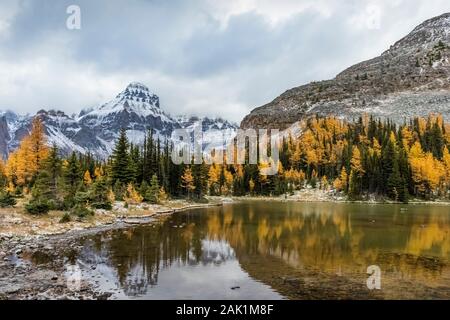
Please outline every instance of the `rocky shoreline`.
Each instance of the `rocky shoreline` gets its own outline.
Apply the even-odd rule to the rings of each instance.
[[[91,281],[82,277],[75,290],[70,282],[73,276],[68,268],[69,257],[77,257],[82,249],[79,240],[84,237],[111,230],[124,229],[139,224],[151,225],[158,222],[176,212],[221,205],[221,202],[215,201],[207,204],[196,204],[186,203],[178,207],[164,207],[147,215],[137,211],[135,215],[131,214],[126,215],[118,214],[115,221],[107,221],[94,226],[79,227],[73,230],[60,232],[53,232],[51,227],[46,234],[35,235],[15,233],[0,233],[0,300],[44,300],[51,299],[102,300],[110,298],[113,292],[103,292],[94,286]],[[83,267],[95,269],[95,265]]]
[[[317,202],[334,203],[375,204],[391,204],[406,205],[401,202],[396,202],[386,198],[380,198],[373,195],[367,200],[348,200],[346,196],[335,192],[309,188],[306,188],[295,192],[293,195],[271,196],[249,196],[225,198],[221,197],[209,197],[212,199],[216,199],[224,202],[249,201],[269,201],[288,202],[311,203]],[[450,206],[450,200],[440,199],[433,201],[428,201],[420,199],[410,199],[407,205],[433,205]]]

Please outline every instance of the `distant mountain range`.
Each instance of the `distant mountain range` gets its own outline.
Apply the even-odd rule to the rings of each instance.
[[[201,121],[203,130],[223,130],[224,134],[232,135],[239,126],[220,118],[205,118],[183,116],[173,117],[161,109],[159,97],[151,92],[146,86],[135,81],[129,85],[111,101],[95,108],[84,109],[77,115],[70,116],[61,111],[53,110],[41,110],[34,115],[20,115],[10,111],[0,112],[0,154],[5,159],[11,151],[17,148],[22,138],[29,133],[33,117],[38,117],[43,121],[47,137],[50,144],[56,144],[64,154],[73,151],[84,153],[90,153],[100,158],[105,158],[111,153],[121,128],[125,128],[130,141],[135,144],[141,144],[148,130],[152,128],[156,134],[163,138],[169,137],[174,129],[185,128],[192,130]]]
[[[431,113],[441,113],[446,120],[450,120],[450,12],[428,20],[415,28],[412,32],[392,46],[380,56],[357,64],[347,69],[331,80],[315,82],[288,90],[273,101],[261,107],[255,109],[245,117],[241,124],[241,128],[273,128],[286,129],[291,125],[315,114],[324,115],[331,115],[349,119],[356,118],[365,113],[383,118],[388,117],[397,122],[402,122],[407,118],[418,116],[425,116]]]

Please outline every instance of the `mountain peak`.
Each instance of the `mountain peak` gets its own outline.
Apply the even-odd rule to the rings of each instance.
[[[90,108],[82,110],[79,115],[80,119],[104,118],[120,113],[125,112],[130,114],[134,114],[139,117],[146,117],[150,115],[167,117],[160,108],[159,97],[155,94],[151,93],[148,87],[141,83],[137,82],[132,82],[112,100],[107,103],[94,108]]]
[[[149,88],[145,85],[139,82],[132,82],[127,86],[125,90],[120,93],[116,98],[120,101],[128,101],[128,103],[132,102],[136,102],[147,103],[155,106],[159,109],[159,97],[156,95],[150,92]]]
[[[133,82],[132,82],[126,87],[129,88],[136,88],[146,90],[148,91],[149,90],[147,86],[141,82],[135,81]]]
[[[144,84],[140,82],[132,82],[125,88],[124,93],[125,91],[137,93],[141,92],[147,95],[152,95],[150,92],[149,88]]]
[[[411,49],[415,50],[424,49],[431,47],[440,41],[444,42],[448,42],[450,38],[450,13],[445,13],[443,14],[432,18],[425,21],[416,27],[406,36],[394,44],[386,53],[390,53],[399,50],[407,51]]]
[[[411,33],[417,32],[425,28],[432,29],[447,29],[447,31],[450,27],[450,11],[449,13],[445,13],[441,15],[431,18],[425,21],[414,29]]]

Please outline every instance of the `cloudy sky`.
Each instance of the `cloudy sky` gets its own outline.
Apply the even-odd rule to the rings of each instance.
[[[144,82],[154,93],[160,95],[162,108],[173,114],[189,114],[219,116],[238,122],[252,109],[270,101],[287,89],[316,80],[328,79],[352,64],[378,55],[426,19],[450,11],[450,0],[380,0],[372,1],[348,0],[138,0],[0,0],[0,110],[10,109],[22,113],[32,113],[43,108],[55,108],[71,113],[106,102],[111,99],[132,81]],[[71,5],[78,5],[81,10],[81,30],[67,29],[67,8]]]

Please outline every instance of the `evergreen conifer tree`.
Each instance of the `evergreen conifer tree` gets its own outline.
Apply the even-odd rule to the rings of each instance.
[[[63,170],[64,195],[64,203],[66,208],[70,208],[75,205],[75,195],[78,190],[81,183],[81,173],[78,160],[74,151],[68,160]]]
[[[133,179],[132,169],[130,163],[130,156],[128,152],[129,148],[128,138],[127,138],[125,129],[121,129],[120,134],[112,154],[111,175],[113,185],[118,181],[123,184],[126,184],[132,181]]]
[[[112,205],[111,200],[109,196],[109,192],[110,190],[106,178],[102,177],[97,179],[92,185],[89,192],[89,199],[93,208],[99,209],[112,210]]]
[[[145,200],[151,203],[155,204],[159,203],[159,196],[160,188],[158,178],[155,173],[152,177],[150,186],[149,187],[146,191],[145,196]]]

